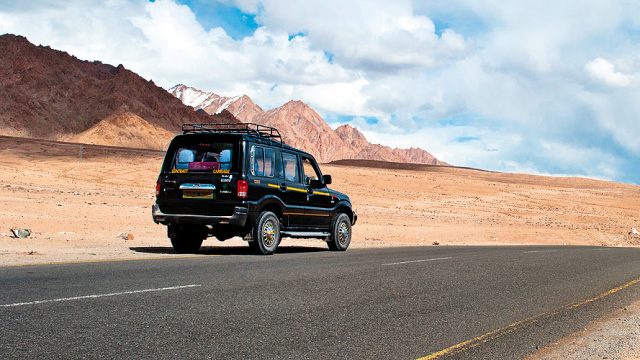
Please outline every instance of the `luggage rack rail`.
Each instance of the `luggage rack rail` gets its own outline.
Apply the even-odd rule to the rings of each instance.
[[[260,137],[265,138],[284,144],[281,136],[278,130],[275,128],[254,123],[233,124],[215,123],[190,123],[188,124],[183,124],[182,127],[183,134],[196,133],[224,133],[247,134],[254,135]]]

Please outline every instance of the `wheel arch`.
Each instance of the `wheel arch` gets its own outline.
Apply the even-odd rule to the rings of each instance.
[[[283,206],[280,201],[274,198],[270,198],[260,203],[260,204],[257,208],[256,214],[259,214],[264,211],[268,211],[273,212],[282,222],[283,218]]]
[[[347,214],[347,215],[352,223],[354,222],[354,213],[350,205],[351,204],[349,204],[345,202],[341,202],[337,207],[335,211],[335,214],[334,219],[337,218],[338,214],[343,213]]]

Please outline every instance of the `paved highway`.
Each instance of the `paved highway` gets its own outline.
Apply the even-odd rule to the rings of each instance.
[[[392,359],[439,358],[521,358],[542,346],[583,327],[587,322],[640,298],[640,249],[573,247],[425,247],[358,250],[337,253],[307,248],[287,248],[273,256],[251,256],[245,248],[208,249],[207,255],[160,260],[84,263],[0,268],[0,358],[286,358],[388,358]]]

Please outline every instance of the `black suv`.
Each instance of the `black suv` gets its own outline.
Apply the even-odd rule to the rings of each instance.
[[[328,188],[332,176],[322,174],[320,168],[312,155],[284,144],[277,129],[250,123],[240,125],[218,124],[186,124],[182,126],[183,134],[175,137],[168,148],[156,186],[156,202],[152,207],[153,221],[168,226],[168,235],[175,250],[180,253],[197,252],[205,238],[213,236],[222,241],[238,235],[249,241],[250,247],[260,254],[270,254],[276,251],[282,237],[324,239],[331,250],[344,251],[349,247],[352,227],[358,219],[348,196]]]

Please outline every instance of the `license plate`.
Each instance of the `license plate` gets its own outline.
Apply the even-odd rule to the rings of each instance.
[[[201,189],[203,190],[197,189],[190,189],[188,190],[183,190],[183,198],[188,199],[215,199],[215,197],[213,191],[211,190]]]

